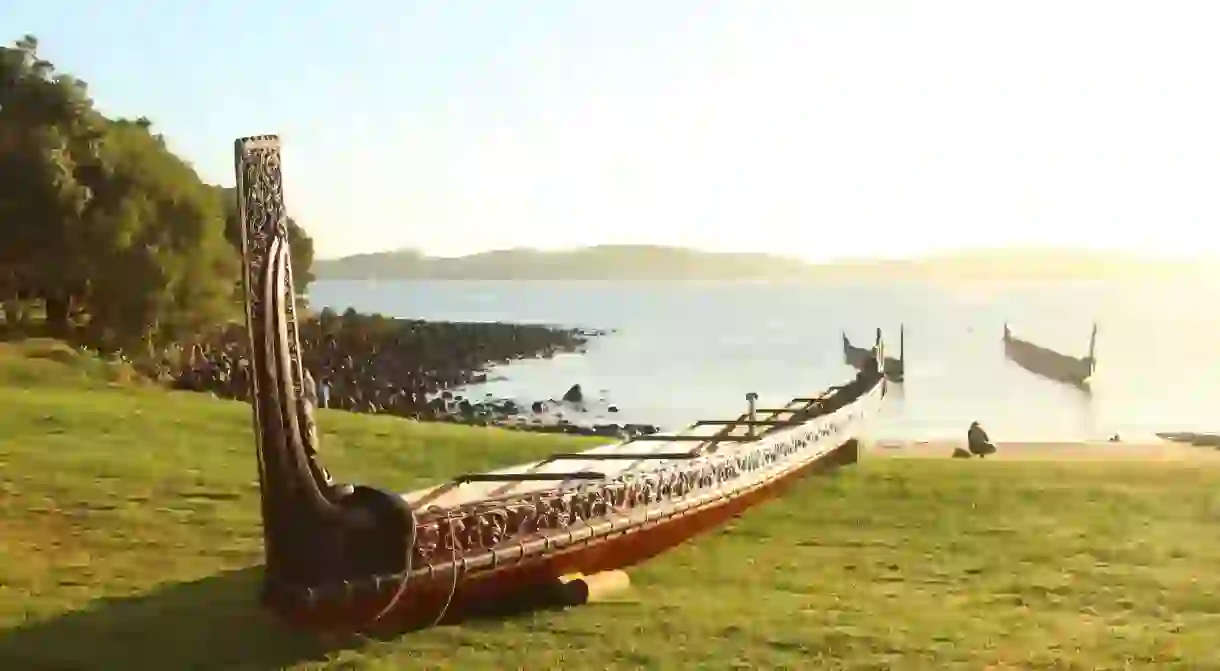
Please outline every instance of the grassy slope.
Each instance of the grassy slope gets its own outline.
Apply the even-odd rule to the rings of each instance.
[[[61,363],[27,356],[48,349],[0,347],[0,562],[0,669],[530,668],[929,668],[1011,666],[1042,668],[1207,667],[1220,637],[1220,581],[1213,564],[1220,553],[1218,472],[1197,467],[883,460],[808,482],[719,532],[632,571],[635,587],[618,602],[438,629],[325,651],[317,641],[282,630],[255,606],[261,548],[248,406],[192,395],[106,385],[107,370],[60,353]],[[403,489],[463,470],[508,463],[580,441],[322,412],[324,454],[331,469],[347,478]]]

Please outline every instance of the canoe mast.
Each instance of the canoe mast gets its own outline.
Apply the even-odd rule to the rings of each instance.
[[[249,338],[251,399],[258,460],[266,559],[264,599],[276,599],[277,587],[322,585],[376,572],[402,571],[414,536],[414,516],[402,498],[366,487],[345,488],[333,485],[318,460],[311,432],[313,407],[304,400],[305,373],[302,364],[282,180],[279,138],[271,134],[238,139],[234,147],[247,331]]]

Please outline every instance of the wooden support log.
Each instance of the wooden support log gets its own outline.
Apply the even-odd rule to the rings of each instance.
[[[565,605],[581,605],[605,601],[609,597],[616,595],[627,590],[630,586],[630,579],[627,573],[621,570],[609,570],[587,575],[565,576],[559,580],[563,586],[563,594]]]

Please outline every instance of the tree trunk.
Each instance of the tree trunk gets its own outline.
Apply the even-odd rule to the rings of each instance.
[[[3,306],[7,325],[9,329],[15,329],[23,325],[24,315],[22,302],[16,299],[6,299]]]
[[[70,330],[70,322],[69,318],[71,306],[71,297],[60,295],[49,296],[44,298],[45,304],[46,322],[48,334],[54,337],[66,337]]]

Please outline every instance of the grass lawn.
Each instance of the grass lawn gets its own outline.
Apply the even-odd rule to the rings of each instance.
[[[719,531],[631,571],[634,587],[616,602],[434,629],[386,641],[353,642],[330,650],[310,636],[285,631],[255,605],[262,548],[249,409],[246,405],[127,384],[123,372],[49,344],[0,345],[0,670],[372,669],[837,668],[867,669],[1020,668],[1220,668],[1220,573],[1220,471],[1209,466],[876,459],[828,477],[813,478]],[[342,477],[403,490],[462,471],[487,468],[591,441],[321,412],[326,465]]]

